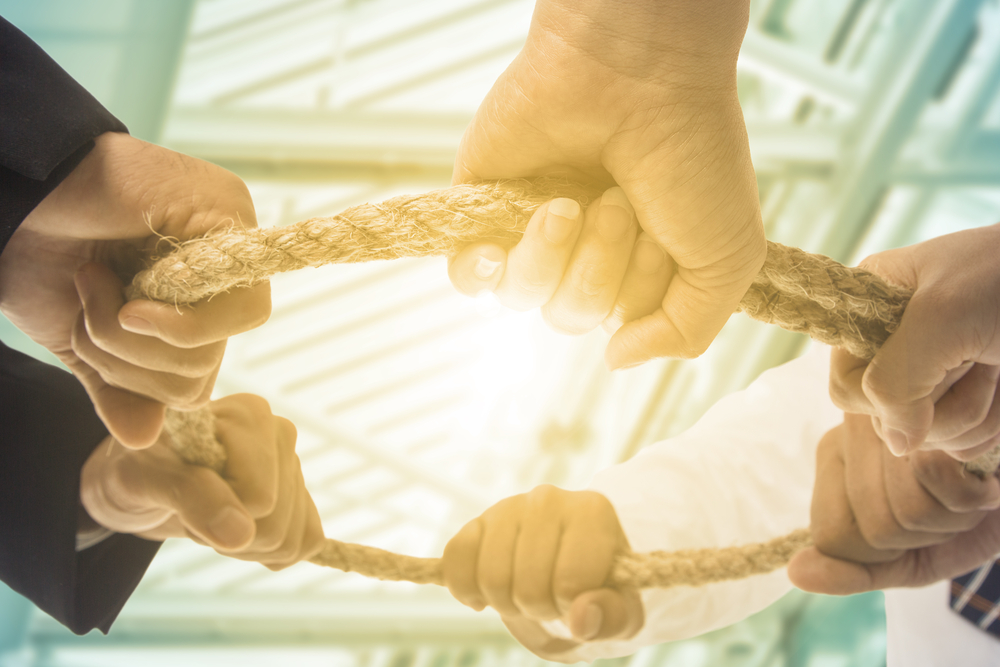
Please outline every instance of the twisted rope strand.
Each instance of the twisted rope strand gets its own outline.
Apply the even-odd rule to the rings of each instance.
[[[510,247],[520,239],[534,210],[554,197],[570,197],[585,205],[600,195],[597,191],[561,180],[543,178],[457,186],[424,194],[395,197],[378,204],[364,204],[327,218],[315,218],[285,227],[261,229],[233,228],[181,243],[171,243],[171,251],[134,277],[128,298],[146,298],[180,305],[192,303],[236,288],[253,286],[278,273],[332,263],[349,263],[432,255],[449,255],[471,242],[490,241]],[[739,306],[741,310],[754,319],[805,334],[828,345],[843,347],[856,356],[868,360],[898,326],[911,291],[890,284],[864,269],[846,267],[829,258],[768,241],[767,260]],[[808,528],[767,542],[726,548],[619,554],[608,582],[623,587],[695,586],[767,573],[786,565],[794,554],[812,543]],[[311,562],[378,579],[444,585],[440,559],[408,557],[371,547],[327,539],[323,549]],[[168,411],[167,429],[183,459],[223,472],[226,452],[214,437],[213,415],[207,408],[191,414]],[[1000,459],[1000,448],[966,466],[978,474],[993,474]]]

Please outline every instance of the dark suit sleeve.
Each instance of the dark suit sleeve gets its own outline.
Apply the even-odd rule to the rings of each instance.
[[[96,627],[106,632],[143,575],[160,544],[127,535],[115,535],[95,546],[78,553],[74,550],[78,516],[80,472],[85,460],[107,434],[83,387],[71,374],[0,345],[0,402],[4,412],[0,453],[0,579],[77,633],[84,633]]]
[[[86,458],[107,434],[82,386],[71,375],[0,345],[0,579],[78,634],[97,627],[106,632],[146,570],[160,544],[125,535],[115,535],[82,553],[75,550],[79,503],[79,475]],[[23,219],[71,172],[94,146],[94,138],[107,131],[127,131],[118,121],[24,34],[0,17],[0,251]]]
[[[0,17],[0,251],[4,246],[18,225],[79,163],[93,146],[93,139],[107,131],[126,132],[126,128],[22,32]]]

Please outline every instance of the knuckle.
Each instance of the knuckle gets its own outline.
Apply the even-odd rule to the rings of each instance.
[[[978,489],[968,486],[962,485],[956,487],[951,493],[942,495],[939,500],[944,507],[951,512],[959,514],[967,513],[978,510],[986,500],[986,494]]]
[[[282,417],[277,417],[280,438],[284,444],[294,450],[297,440],[297,428],[294,423],[287,419]]]
[[[172,404],[179,406],[200,406],[207,402],[208,398],[204,396],[207,382],[207,378],[192,379],[175,376],[164,385],[164,398]]]
[[[932,517],[925,511],[920,511],[918,508],[910,506],[904,506],[897,509],[895,516],[897,522],[904,530],[911,531],[923,531],[933,527]]]
[[[600,265],[588,263],[578,267],[575,272],[574,281],[577,291],[589,300],[599,298],[607,291],[610,286],[612,279],[604,267]]]
[[[508,271],[512,284],[517,291],[530,296],[536,296],[547,295],[556,284],[557,286],[561,276],[548,264],[531,263],[525,265],[519,264],[514,267],[510,267]]]
[[[547,506],[557,500],[561,494],[562,490],[550,484],[542,484],[537,486],[527,493],[525,498],[526,504],[534,508]]]
[[[568,602],[576,598],[579,594],[585,590],[585,586],[576,575],[564,572],[557,571],[553,576],[552,591],[556,599]]]
[[[220,364],[224,353],[224,346],[212,345],[191,349],[178,356],[174,372],[178,375],[192,379],[204,377],[213,373]]]
[[[889,374],[883,372],[876,359],[872,361],[862,378],[862,387],[865,394],[871,401],[877,404],[894,404],[906,399],[900,393],[900,389],[893,384],[894,380]]]
[[[609,500],[603,494],[592,491],[581,491],[575,498],[578,503],[581,510],[588,515],[601,516],[614,515],[614,510]]]
[[[935,456],[931,453],[916,452],[910,456],[909,463],[916,479],[925,486],[937,487],[942,485],[950,476],[946,466],[955,465],[953,461],[945,460],[941,457]]]
[[[839,375],[831,371],[829,383],[829,394],[834,405],[840,409],[845,409],[851,405],[851,393],[847,385]]]
[[[899,535],[899,527],[893,521],[889,521],[886,517],[879,517],[859,525],[859,529],[862,537],[867,544],[877,550],[889,550],[894,548]]]
[[[955,419],[963,426],[967,429],[975,428],[983,424],[986,420],[990,413],[991,403],[982,401],[961,401],[954,405],[952,409]]]
[[[97,318],[87,318],[85,330],[87,337],[94,346],[104,351],[108,351],[113,350],[117,342],[115,332],[109,324]]]

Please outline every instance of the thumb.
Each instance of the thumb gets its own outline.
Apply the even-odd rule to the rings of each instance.
[[[795,586],[807,592],[831,595],[849,595],[874,590],[874,585],[870,571],[866,565],[827,556],[814,547],[810,547],[795,555],[789,563],[787,570],[788,577]]]
[[[214,548],[225,551],[239,550],[248,546],[255,539],[256,525],[250,514],[240,501],[231,487],[214,471],[200,466],[185,464],[168,474],[168,478],[154,488],[160,503],[174,511],[185,528]]]
[[[644,625],[644,612],[640,596],[636,590],[620,591],[609,587],[585,592],[574,599],[568,615],[568,626],[574,637],[582,641],[590,641],[610,639],[628,639],[635,635]]]

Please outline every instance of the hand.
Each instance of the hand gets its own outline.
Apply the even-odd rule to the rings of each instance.
[[[560,659],[582,641],[631,637],[643,626],[644,614],[638,591],[605,587],[615,557],[629,547],[611,503],[603,496],[592,491],[569,492],[545,484],[528,493],[506,498],[464,527],[446,546],[443,559],[445,582],[456,599],[478,611],[488,605],[497,610],[512,633],[527,648],[545,659]],[[547,632],[541,622],[563,619],[576,641],[555,637]]]
[[[506,252],[498,246],[487,243],[470,245],[452,259],[448,270],[455,286],[464,293],[474,295],[485,289],[491,290],[504,305],[521,311],[541,306],[543,316],[554,329],[567,333],[583,333],[602,323],[609,332],[614,332],[624,323],[655,312],[660,305],[674,271],[674,263],[648,234],[639,232],[632,207],[621,188],[615,187],[608,190],[583,213],[578,203],[570,199],[556,199],[539,208],[532,217],[521,242]]]
[[[868,364],[836,349],[831,365],[831,395],[838,408],[872,415],[877,431],[897,455],[921,449],[944,449],[960,460],[969,460],[1000,444],[1000,394],[997,390],[1000,369],[1000,224],[939,237],[910,247],[880,253],[865,260],[862,265],[891,282],[915,289],[900,325]]]
[[[81,473],[81,503],[95,522],[115,532],[136,534],[147,539],[163,540],[169,537],[187,537],[234,558],[258,561],[275,571],[315,555],[322,547],[324,536],[318,512],[304,484],[299,460],[295,453],[296,430],[289,420],[273,416],[266,401],[257,396],[246,394],[225,397],[211,404],[216,420],[216,435],[227,451],[228,459],[224,477],[207,468],[183,462],[174,451],[165,432],[153,446],[142,450],[126,449],[109,436],[89,457]]]
[[[918,452],[902,457],[893,457],[876,435],[867,416],[847,414],[844,424],[826,433],[817,450],[817,474],[813,497],[811,519],[815,546],[795,555],[787,571],[793,583],[804,590],[829,594],[850,594],[889,587],[922,586],[969,571],[994,556],[1000,549],[1000,484],[994,476],[984,479],[965,473],[961,464],[940,451]]]
[[[80,379],[112,434],[124,446],[141,447],[155,443],[163,423],[164,405],[189,409],[207,404],[228,337],[262,324],[270,314],[269,284],[234,291],[189,307],[140,300],[124,303],[121,279],[131,278],[135,256],[163,248],[162,237],[187,239],[224,225],[256,226],[254,207],[245,185],[234,174],[215,166],[118,133],[105,133],[79,165],[20,225],[0,256],[0,309],[26,334],[53,352]]]
[[[610,341],[605,358],[611,368],[630,366],[660,355],[692,357],[704,351],[735,309],[765,259],[766,247],[745,127],[736,92],[735,63],[748,20],[748,2],[734,0],[609,3],[602,0],[538,0],[525,47],[488,94],[462,140],[453,178],[456,182],[554,174],[607,186],[618,183],[634,206],[640,226],[676,262],[676,270],[661,269],[650,281],[649,292],[662,292],[654,312],[622,326]],[[503,261],[503,248],[478,246],[464,250],[452,265],[475,267],[480,256],[491,262]],[[568,318],[569,326],[557,315],[556,326],[576,330],[597,317]],[[545,253],[529,249],[524,256],[545,258]]]

